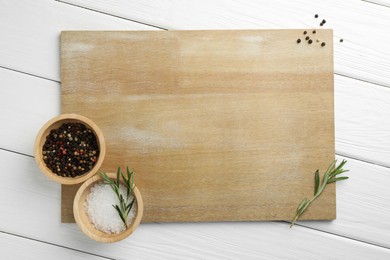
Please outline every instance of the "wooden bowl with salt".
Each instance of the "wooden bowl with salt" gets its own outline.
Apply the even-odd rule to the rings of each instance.
[[[139,225],[141,221],[143,214],[143,202],[141,194],[138,188],[135,186],[133,190],[133,195],[135,199],[135,203],[133,205],[135,208],[135,214],[131,220],[128,224],[126,229],[118,233],[110,233],[104,232],[100,230],[93,224],[89,215],[88,216],[87,203],[88,196],[91,192],[91,190],[96,184],[103,183],[103,179],[99,175],[95,175],[95,176],[89,179],[81,185],[75,196],[73,206],[73,213],[77,224],[83,233],[92,239],[99,242],[107,243],[111,243],[119,241],[124,239],[132,234]],[[108,177],[115,180],[116,178],[116,173],[107,173]],[[111,202],[109,205],[105,205],[111,209],[108,210],[113,210]]]
[[[95,175],[102,165],[105,155],[106,149],[104,137],[102,132],[94,122],[88,118],[77,114],[63,114],[48,121],[40,130],[36,138],[34,148],[34,154],[35,160],[42,172],[50,179],[62,184],[68,185],[72,185],[80,183]],[[65,134],[67,139],[57,137],[57,133],[55,134],[53,132],[58,131],[66,123],[71,129],[75,124],[82,128],[88,132],[89,137],[95,137],[94,144],[97,145],[97,151],[94,151],[97,156],[85,157],[88,155],[82,154],[89,144],[82,143],[83,147],[80,147],[80,156],[77,151],[75,158],[69,158],[70,154],[69,143],[72,144],[76,143],[77,136],[71,136],[69,132]],[[52,154],[54,150],[55,155],[59,154],[56,162],[47,156],[47,152],[43,150],[50,135],[55,135],[52,140],[53,145],[50,152]],[[77,169],[78,168],[73,169],[74,165],[72,163],[82,161],[85,163],[90,162],[92,163],[85,168]],[[56,146],[59,142],[68,142],[64,147],[69,149],[59,150]],[[54,172],[53,167],[56,171],[54,165],[59,162],[61,163],[59,172]],[[54,163],[53,164],[50,169],[48,163]],[[63,171],[65,167],[67,167],[66,172]],[[76,153],[74,150],[72,153]]]

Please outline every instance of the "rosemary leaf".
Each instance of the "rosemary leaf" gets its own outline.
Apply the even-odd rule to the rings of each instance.
[[[318,169],[315,173],[315,183],[314,196],[318,191],[319,186],[320,182],[319,171]]]
[[[101,175],[102,179],[103,177],[104,182],[111,185],[112,184],[112,180],[106,175]]]
[[[307,201],[307,198],[304,198],[299,205],[296,211],[298,213],[303,206]]]
[[[124,174],[122,173],[121,174],[123,180],[124,180],[127,190],[126,197],[128,200],[131,190],[130,192],[129,185],[129,178],[126,178]]]
[[[119,205],[122,212],[124,212],[126,207],[124,199],[121,193],[119,196],[119,204],[121,205]]]
[[[305,202],[299,210],[297,214],[298,215],[304,214],[303,213],[307,208],[310,204],[312,202],[308,200],[305,201]]]
[[[127,211],[127,215],[128,215],[135,201],[135,198],[133,198],[133,199],[129,205],[128,204],[126,209]]]
[[[130,172],[128,167],[127,166],[127,170],[129,177],[130,175],[130,183],[128,183],[132,185],[130,187],[132,191],[134,188],[134,184],[133,186],[134,182],[134,172],[132,171]]]
[[[119,217],[120,215],[120,217],[126,228],[127,228],[127,222],[125,218],[122,213],[122,212],[119,207],[118,205],[111,205],[117,210]]]
[[[120,180],[120,167],[118,167],[117,174],[116,183],[119,188]]]
[[[328,183],[332,183],[338,181],[345,180],[349,178],[350,177],[342,176],[344,177],[339,177],[330,179],[328,182]]]

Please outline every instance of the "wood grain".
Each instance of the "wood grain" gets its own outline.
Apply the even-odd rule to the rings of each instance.
[[[323,171],[334,158],[333,75],[332,34],[331,30],[320,30],[316,34],[329,44],[324,48],[318,44],[297,44],[295,39],[302,34],[302,30],[249,30],[243,31],[106,32],[63,32],[61,38],[62,112],[72,112],[82,114],[94,120],[104,133],[107,145],[106,159],[101,167],[107,171],[114,171],[118,165],[124,166],[128,164],[137,172],[137,182],[145,201],[144,222],[272,220],[291,219],[300,200],[313,192],[312,174],[318,167]],[[335,191],[332,185],[317,204],[306,214],[305,219],[335,219]]]
[[[387,135],[390,131],[390,119],[389,115],[390,107],[390,89],[341,76],[335,74],[335,136],[336,152],[350,157],[372,162],[381,165],[390,166],[388,155],[390,151],[390,139]],[[60,87],[58,83],[0,68],[0,76],[4,85],[13,87],[0,88],[0,110],[8,112],[0,114],[0,120],[7,123],[0,128],[0,148],[18,152],[24,154],[33,155],[34,140],[41,126],[51,118],[60,114]]]

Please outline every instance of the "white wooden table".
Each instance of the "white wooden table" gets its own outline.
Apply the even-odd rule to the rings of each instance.
[[[202,0],[194,1],[170,0],[166,1],[118,0],[0,0],[0,164],[2,180],[0,184],[0,259],[231,259],[390,259],[390,0],[303,1]],[[175,29],[236,29],[317,28],[321,18],[328,20],[324,28],[334,28],[336,147],[337,159],[347,158],[350,180],[337,183],[337,221],[300,221],[292,230],[287,222],[185,223],[158,223],[142,224],[132,236],[116,244],[97,244],[81,233],[76,224],[60,224],[60,186],[50,181],[40,172],[33,159],[33,142],[39,128],[50,118],[60,114],[60,88],[59,37],[61,30],[152,30]],[[316,12],[321,16],[314,20]]]

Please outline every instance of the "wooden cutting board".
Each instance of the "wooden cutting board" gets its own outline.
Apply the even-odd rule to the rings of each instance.
[[[142,193],[145,207],[143,222],[224,221],[291,220],[300,201],[306,196],[312,197],[314,187],[314,173],[317,168],[323,171],[334,159],[333,37],[331,30],[317,30],[317,34],[308,33],[314,41],[311,45],[304,39],[303,30],[221,30],[213,31],[68,31],[61,33],[62,113],[79,113],[93,120],[102,130],[108,146],[102,170],[115,172],[118,166],[134,168],[136,175],[136,183]],[[335,186],[331,184],[302,219],[334,219],[336,214],[335,203]],[[62,186],[62,222],[73,222],[72,207],[73,197],[77,187]],[[303,39],[300,44],[295,41],[299,38]],[[321,42],[327,45],[321,48]]]

